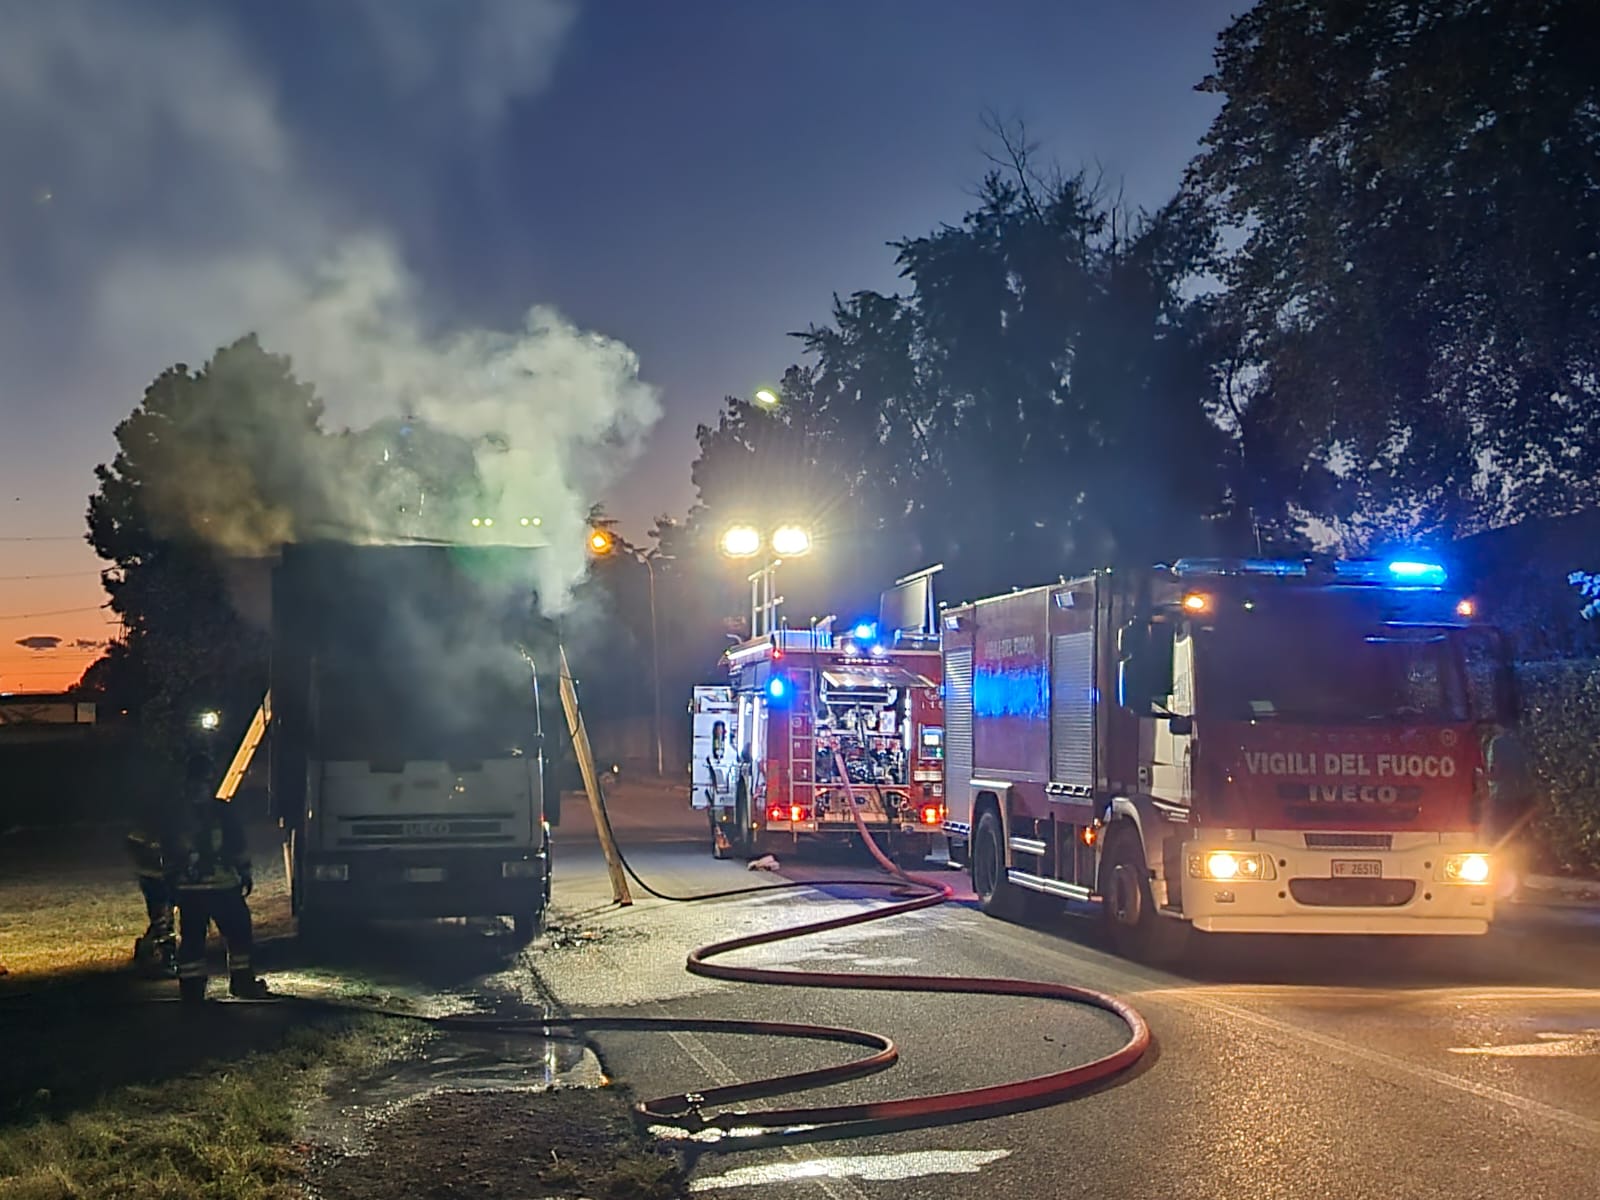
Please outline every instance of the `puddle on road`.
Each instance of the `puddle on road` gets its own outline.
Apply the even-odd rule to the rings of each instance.
[[[722,1174],[694,1179],[690,1183],[690,1191],[695,1193],[734,1188],[763,1186],[803,1179],[853,1179],[876,1182],[900,1181],[934,1175],[977,1174],[983,1167],[1011,1155],[1009,1149],[978,1151],[923,1151],[873,1155],[827,1157],[793,1162],[771,1162],[735,1168]]]
[[[1448,1047],[1451,1054],[1499,1057],[1537,1058],[1560,1058],[1600,1056],[1600,1029],[1588,1029],[1574,1032],[1536,1032],[1536,1042],[1472,1047]]]
[[[307,1140],[339,1155],[365,1154],[370,1131],[410,1104],[442,1092],[541,1091],[564,1087],[600,1087],[610,1083],[593,1053],[577,1043],[497,1032],[449,1032],[429,1038],[416,1055],[399,1059],[373,1071],[335,1078],[306,1123]]]

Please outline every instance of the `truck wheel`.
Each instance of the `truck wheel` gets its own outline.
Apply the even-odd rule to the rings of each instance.
[[[757,840],[752,825],[750,807],[750,797],[745,783],[742,779],[737,790],[735,813],[735,827],[736,837],[730,838],[735,852],[745,857],[754,857],[757,850]]]
[[[513,935],[517,945],[528,945],[544,928],[545,910],[542,906],[529,913],[513,914]]]
[[[1147,963],[1173,963],[1185,956],[1190,928],[1186,923],[1159,913],[1154,902],[1146,860],[1136,835],[1125,830],[1116,836],[1103,863],[1100,884],[1106,933],[1114,952],[1124,957]]]
[[[1000,818],[994,810],[986,809],[980,818],[971,840],[971,870],[974,889],[984,913],[1006,920],[1021,920],[1027,907],[1025,893],[1007,880],[1004,848]]]
[[[324,961],[337,957],[341,941],[341,931],[337,924],[324,913],[309,914],[303,904],[296,917],[296,942],[301,953],[316,961]]]

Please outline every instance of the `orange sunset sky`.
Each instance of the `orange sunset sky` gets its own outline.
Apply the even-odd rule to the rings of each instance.
[[[79,534],[63,533],[46,540],[9,540],[0,532],[0,692],[58,691],[72,685],[101,652],[104,642],[119,631],[110,611],[100,608],[107,600],[99,578],[100,562]],[[14,508],[21,504],[9,496]]]

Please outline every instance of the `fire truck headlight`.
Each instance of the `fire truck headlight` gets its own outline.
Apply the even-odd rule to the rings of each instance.
[[[1190,854],[1188,858],[1188,873],[1192,878],[1216,881],[1247,881],[1273,878],[1275,874],[1270,857],[1262,854],[1215,850],[1206,852]]]
[[[1491,874],[1489,855],[1480,853],[1470,853],[1453,855],[1445,859],[1443,865],[1443,876],[1446,881],[1480,885],[1488,882]]]
[[[1240,872],[1240,863],[1238,857],[1228,852],[1215,852],[1207,856],[1205,865],[1207,874],[1210,878],[1222,880],[1234,879]]]
[[[349,878],[349,869],[347,864],[339,863],[313,863],[312,876],[316,882],[347,882]]]

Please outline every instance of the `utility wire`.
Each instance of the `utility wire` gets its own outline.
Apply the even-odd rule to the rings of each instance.
[[[115,568],[104,568],[99,570],[15,575],[0,575],[0,582],[6,582],[36,580],[44,580],[96,576],[101,575],[104,570]]]
[[[106,604],[35,612],[0,614],[0,620],[17,620],[39,618],[102,610],[106,608]]]

